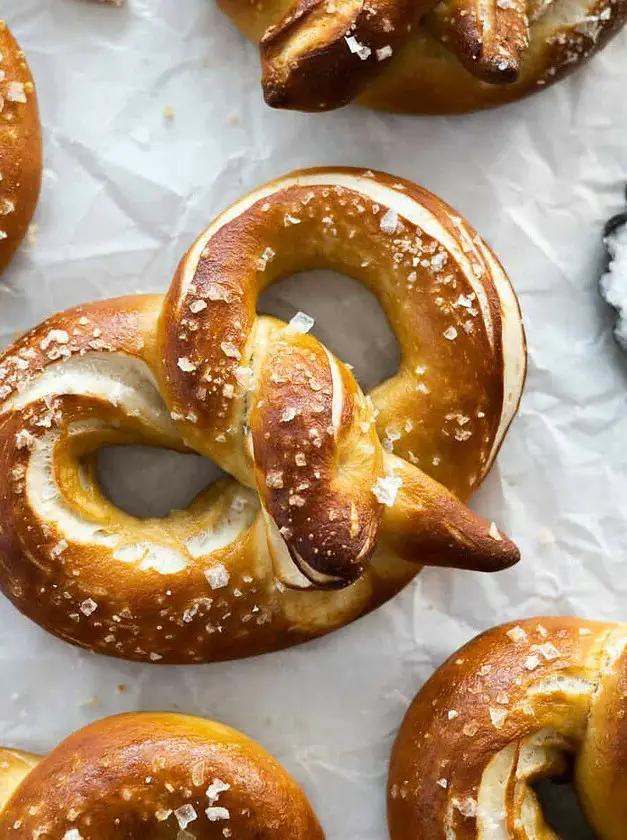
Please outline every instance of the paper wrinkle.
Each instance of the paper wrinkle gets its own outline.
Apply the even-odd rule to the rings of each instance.
[[[514,281],[524,311],[530,349],[529,380],[522,407],[493,470],[473,500],[473,506],[518,541],[524,558],[515,569],[493,576],[441,569],[427,569],[393,602],[350,627],[303,647],[243,662],[182,668],[136,665],[93,656],[49,637],[0,598],[0,742],[43,751],[89,720],[131,709],[170,709],[206,715],[227,722],[262,742],[304,785],[328,835],[339,840],[379,840],[385,836],[385,777],[391,744],[408,703],[434,668],[478,631],[499,622],[544,613],[568,613],[609,620],[627,620],[625,499],[627,495],[627,363],[611,339],[612,314],[596,294],[603,258],[601,235],[605,221],[621,209],[627,177],[627,99],[623,96],[627,30],[582,72],[539,96],[503,109],[467,117],[414,118],[379,114],[354,107],[323,116],[273,112],[261,102],[258,56],[209,0],[129,0],[126,9],[73,0],[20,0],[4,10],[37,76],[46,137],[46,173],[33,244],[27,244],[0,280],[0,345],[58,310],[86,301],[138,291],[165,291],[182,253],[221,209],[253,188],[296,167],[338,163],[387,170],[420,182],[464,213],[496,251]],[[325,273],[292,279],[265,294],[262,307],[287,320],[299,309],[316,318],[315,333],[341,358],[354,364],[365,388],[394,371],[399,354],[375,302],[352,282]],[[168,455],[155,459],[137,451],[105,458],[105,484],[122,463],[127,471],[116,481],[118,496],[159,504],[158,487],[172,486],[175,503],[182,503],[215,472],[205,464]],[[569,840],[586,837],[573,826]]]

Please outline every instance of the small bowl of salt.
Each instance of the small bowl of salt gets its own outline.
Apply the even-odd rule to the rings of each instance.
[[[614,336],[623,349],[627,351],[627,209],[608,221],[604,230],[604,242],[607,253],[606,271],[601,278],[600,285],[601,294],[607,303],[614,308],[617,314]]]

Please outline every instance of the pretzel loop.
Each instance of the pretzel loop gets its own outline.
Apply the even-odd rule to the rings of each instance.
[[[600,840],[617,840],[624,836],[627,813],[622,780],[625,759],[624,700],[627,683],[627,626],[565,618],[543,617],[492,629],[470,642],[440,667],[416,697],[401,728],[393,751],[389,783],[389,821],[392,840],[423,839],[531,840],[535,838],[558,838],[546,822],[532,785],[539,780],[563,775],[574,760],[574,786],[587,817]]]
[[[18,341],[0,361],[0,466],[7,478],[0,501],[0,586],[21,610],[64,639],[115,655],[154,661],[203,661],[247,655],[286,646],[339,627],[391,596],[425,564],[489,571],[505,568],[519,559],[515,545],[462,503],[487,473],[516,409],[524,379],[525,347],[518,306],[503,270],[485,244],[442,202],[411,184],[380,174],[328,169],[296,173],[260,188],[225,211],[199,238],[181,262],[166,298],[146,296],[88,305],[54,317]],[[366,398],[350,371],[309,333],[306,315],[288,324],[256,313],[257,297],[266,285],[288,274],[326,265],[364,282],[379,298],[402,346],[400,371]],[[103,445],[139,443],[204,453],[231,475],[199,495],[189,508],[159,520],[138,520],[115,508],[98,487],[95,454]]]

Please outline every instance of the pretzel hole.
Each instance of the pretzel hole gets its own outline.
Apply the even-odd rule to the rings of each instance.
[[[532,786],[541,804],[546,822],[556,833],[558,837],[570,840],[596,840],[596,836],[590,827],[581,809],[569,777],[560,777],[556,779],[546,779]]]
[[[138,445],[104,447],[97,455],[98,477],[102,491],[109,501],[128,514],[140,518],[165,518],[174,510],[185,510],[197,495],[225,474],[213,463],[204,457],[194,454],[186,454],[150,446]]]
[[[311,332],[342,361],[353,366],[355,377],[365,392],[396,373],[400,363],[400,349],[395,335],[375,295],[357,281],[343,274],[328,270],[315,270],[292,275],[273,284],[264,290],[260,296],[257,308],[260,313],[274,316],[288,322],[297,311],[304,311],[316,320]]]

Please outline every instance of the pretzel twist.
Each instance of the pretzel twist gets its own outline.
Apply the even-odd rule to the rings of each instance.
[[[448,113],[474,111],[515,100],[554,84],[599,50],[621,29],[627,18],[627,0],[421,0],[417,4],[401,0],[349,0],[337,4],[328,0],[218,0],[220,6],[250,39],[260,44],[265,100],[274,107],[311,111],[332,110],[356,99],[369,106],[390,111],[414,113]]]
[[[204,232],[182,260],[167,297],[145,296],[91,304],[56,316],[21,339],[0,360],[0,570],[0,586],[20,610],[63,639],[116,656],[164,662],[206,661],[254,654],[284,647],[340,627],[395,594],[425,564],[494,571],[515,563],[519,552],[505,536],[462,504],[489,470],[518,404],[525,371],[524,337],[516,299],[497,259],[466,223],[441,201],[408,182],[353,170],[322,169],[296,173],[260,188],[228,209]],[[397,374],[365,397],[349,369],[295,322],[289,325],[256,313],[257,295],[266,285],[288,274],[325,265],[354,276],[377,294],[400,341],[403,360]],[[97,482],[94,453],[103,445],[135,442],[203,453],[232,476],[201,493],[189,509],[159,520],[138,520],[116,509],[102,494]]]
[[[624,839],[627,811],[623,779],[627,753],[623,702],[627,688],[627,625],[586,621],[575,618],[542,618],[497,627],[475,638],[443,664],[421,690],[408,711],[394,747],[389,775],[388,810],[391,839],[415,838],[433,840],[533,840],[537,838],[558,839],[546,823],[532,785],[541,779],[563,775],[567,767],[567,756],[574,756],[574,784],[584,812],[600,840]]]
[[[0,19],[0,272],[6,266],[26,234],[33,215],[39,194],[42,170],[42,150],[41,131],[34,83],[24,55],[4,21]]]
[[[207,840],[214,837],[267,838],[279,836],[288,840],[322,840],[324,834],[301,788],[267,752],[247,737],[226,726],[197,717],[164,713],[134,713],[101,720],[71,735],[43,759],[11,750],[0,750],[0,835],[7,839],[102,840],[116,836],[128,840],[150,837]]]

